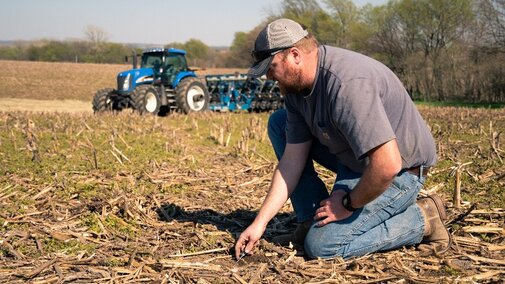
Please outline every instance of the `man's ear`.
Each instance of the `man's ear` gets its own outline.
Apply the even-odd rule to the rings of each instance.
[[[295,47],[294,47],[290,49],[290,52],[293,57],[294,62],[297,64],[299,64],[300,63],[302,58],[301,57],[302,55],[301,50]]]

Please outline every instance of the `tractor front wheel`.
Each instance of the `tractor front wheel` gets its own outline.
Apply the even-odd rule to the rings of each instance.
[[[106,89],[101,89],[97,91],[93,99],[92,105],[93,107],[93,112],[96,113],[100,113],[108,111],[112,111],[114,105],[112,97],[113,89],[109,88],[104,88]]]
[[[207,111],[210,97],[206,85],[194,77],[190,77],[181,81],[176,89],[176,98],[177,108],[186,114],[193,112]]]
[[[134,98],[134,102],[135,108],[140,114],[149,114],[156,115],[160,112],[161,102],[158,92],[157,88],[151,87],[146,88],[144,87],[140,88],[136,91]]]

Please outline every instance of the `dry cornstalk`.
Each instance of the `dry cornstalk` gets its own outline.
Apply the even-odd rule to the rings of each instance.
[[[224,145],[224,128],[220,128],[219,131],[219,137],[218,141],[219,145]]]
[[[193,129],[198,130],[199,126],[198,127],[198,122],[193,118],[192,117],[192,121],[191,121]]]
[[[93,153],[93,157],[94,165],[95,169],[98,170],[98,166],[97,157],[96,150],[97,149],[93,148],[93,152],[91,153]]]
[[[478,256],[476,255],[472,255],[464,253],[462,254],[464,255],[470,259],[477,262],[488,263],[492,264],[505,265],[505,260],[487,258]]]
[[[482,233],[489,234],[500,234],[505,235],[505,229],[497,227],[481,226],[465,226],[464,228],[463,226],[463,231],[467,233],[479,233],[484,234]]]
[[[37,199],[46,193],[52,190],[54,188],[50,186],[49,186],[45,188],[39,192],[39,193],[32,197],[35,201]]]
[[[471,281],[488,280],[491,278],[500,274],[504,274],[505,272],[503,271],[488,271],[486,272],[485,272],[469,276],[465,277],[460,280],[465,281]]]
[[[224,251],[230,250],[227,248],[216,248],[218,249],[214,249],[202,251],[192,253],[178,254],[172,255],[168,255],[168,257],[173,258],[179,257],[183,257],[199,255],[207,254]]]
[[[125,165],[124,164],[120,158],[115,154],[113,150],[110,150],[111,153],[117,160],[121,165]]]
[[[228,133],[228,134],[225,145],[223,146],[228,147],[230,142],[231,137],[231,133]]]
[[[221,265],[217,265],[199,262],[185,262],[175,261],[162,259],[158,262],[165,268],[181,268],[198,269],[216,271],[222,271]]]
[[[474,162],[469,162],[462,164],[458,163],[454,168],[453,166],[453,171],[455,171],[455,186],[453,196],[454,207],[458,210],[461,206],[461,174],[463,170],[464,167],[473,163]]]
[[[131,162],[131,160],[125,155],[113,144],[112,145],[113,150],[117,152],[120,156],[129,162]]]
[[[499,141],[499,137],[501,133],[501,132],[499,133],[495,131],[493,131],[493,123],[494,122],[490,121],[490,126],[491,142],[491,146],[493,150],[502,164],[503,164],[503,161],[499,152],[499,150],[496,141]]]
[[[26,278],[30,279],[34,277],[52,265],[57,261],[57,259],[53,259],[53,260],[48,261],[42,264],[32,271],[25,276]]]
[[[461,207],[461,167],[459,164],[456,169],[455,187],[453,199],[454,206],[457,210],[458,209]]]
[[[33,121],[29,120],[27,124],[24,129],[24,131],[26,138],[27,143],[26,146],[27,150],[29,150],[32,154],[32,161],[36,162],[40,162],[41,160],[38,148],[37,137],[35,133],[34,134],[35,125]]]
[[[251,284],[252,284],[258,281],[259,280],[261,280],[261,276],[263,272],[264,272],[267,267],[267,265],[266,263],[262,263],[257,271],[250,279],[248,283]]]
[[[241,276],[236,273],[232,273],[232,275],[238,282],[243,284],[247,284],[247,283]]]

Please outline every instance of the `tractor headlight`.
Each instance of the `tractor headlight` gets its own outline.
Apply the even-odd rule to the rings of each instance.
[[[128,74],[123,82],[122,90],[125,91],[127,91],[129,89],[130,83],[130,75],[132,74]]]

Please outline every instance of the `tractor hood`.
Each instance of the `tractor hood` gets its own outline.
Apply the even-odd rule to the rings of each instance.
[[[130,92],[134,90],[137,85],[152,83],[154,74],[154,70],[151,68],[140,68],[136,69],[133,69],[125,71],[119,73],[117,77],[117,90],[121,92]]]

